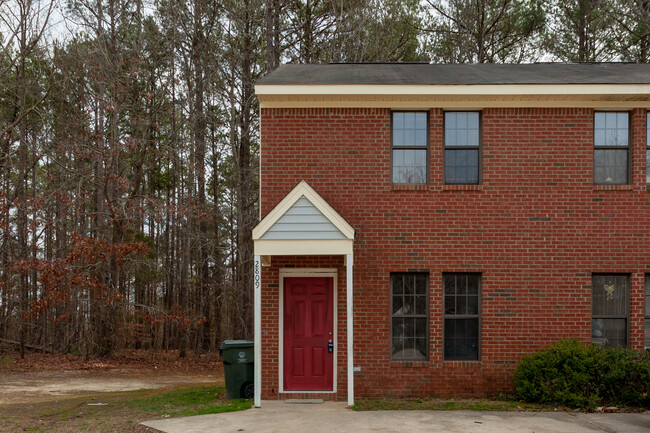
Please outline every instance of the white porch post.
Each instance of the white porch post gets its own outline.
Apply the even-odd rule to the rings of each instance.
[[[347,369],[348,401],[348,406],[354,406],[354,377],[353,346],[353,254],[346,254],[346,294],[347,316]]]
[[[254,406],[258,408],[261,406],[261,376],[262,369],[261,346],[261,304],[261,259],[259,255],[255,255],[254,258]]]

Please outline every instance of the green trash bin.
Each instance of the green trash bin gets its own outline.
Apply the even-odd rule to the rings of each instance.
[[[228,399],[249,398],[254,398],[254,342],[243,340],[224,340],[219,348],[219,352],[223,359],[226,389],[226,395]]]

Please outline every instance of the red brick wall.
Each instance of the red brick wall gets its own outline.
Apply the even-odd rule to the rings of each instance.
[[[645,182],[646,111],[638,108],[632,112],[632,184],[623,186],[593,186],[593,110],[589,109],[485,109],[482,113],[483,143],[483,184],[479,186],[443,186],[442,109],[430,110],[430,185],[415,187],[391,186],[389,109],[261,109],[261,205],[263,217],[303,178],[356,229],[354,278],[355,362],[363,370],[356,374],[355,390],[358,397],[389,395],[484,395],[512,389],[510,374],[520,356],[567,337],[590,342],[591,320],[591,273],[599,272],[631,274],[630,346],[640,350],[643,345],[643,279],[650,270],[650,197]],[[422,269],[430,273],[430,360],[423,363],[390,362],[389,273]],[[442,272],[482,272],[482,307],[481,360],[477,362],[442,361]],[[276,367],[266,368],[277,360],[277,323],[277,303],[278,269],[285,265],[274,258],[274,267],[264,269],[264,397],[269,398],[269,387],[277,388]],[[339,349],[344,349],[345,297],[339,294]],[[345,363],[339,355],[339,385],[345,381]],[[321,265],[330,267],[333,258],[325,258]],[[344,289],[344,279],[339,282],[339,293]],[[290,260],[298,268],[307,264]],[[341,260],[339,277],[345,278]]]

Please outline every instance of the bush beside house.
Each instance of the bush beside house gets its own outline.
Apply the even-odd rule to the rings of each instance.
[[[549,404],[559,404],[572,407],[591,408],[602,405],[621,405],[635,407],[650,407],[650,357],[648,353],[640,353],[628,348],[609,349],[590,344],[584,344],[576,340],[564,340],[554,344],[548,349],[524,357],[515,370],[514,379],[516,391],[525,401]]]

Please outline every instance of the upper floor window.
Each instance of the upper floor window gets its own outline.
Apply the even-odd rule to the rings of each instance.
[[[594,116],[594,184],[625,184],[629,183],[629,113],[625,112],[597,112]]]
[[[595,274],[592,278],[592,343],[608,347],[617,347],[627,345],[629,281],[629,275],[611,274]]]
[[[481,275],[474,273],[452,273],[443,275],[444,321],[444,360],[479,360],[479,338],[481,301],[480,296]]]
[[[391,291],[391,359],[409,361],[426,360],[428,356],[428,283],[429,275],[425,273],[392,273],[390,277]]]
[[[427,184],[428,172],[428,149],[429,143],[428,112],[392,112],[392,183],[397,184]]]
[[[444,184],[480,184],[480,112],[445,112],[444,143]]]

